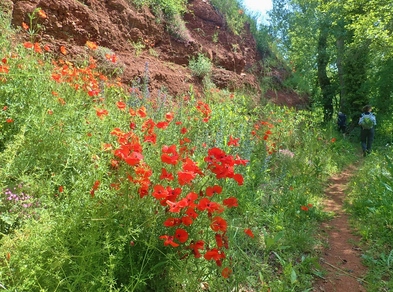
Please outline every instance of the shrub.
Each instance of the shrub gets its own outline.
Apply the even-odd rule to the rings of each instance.
[[[198,54],[198,56],[196,57],[191,58],[189,62],[189,67],[192,72],[193,75],[202,78],[211,74],[212,70],[212,64],[209,58],[202,54]]]

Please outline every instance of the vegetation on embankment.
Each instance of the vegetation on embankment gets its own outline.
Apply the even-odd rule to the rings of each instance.
[[[151,96],[146,83],[136,87],[128,87],[106,77],[95,69],[95,62],[90,58],[82,67],[54,58],[38,43],[11,43],[12,32],[5,22],[1,24],[8,32],[1,37],[1,137],[0,170],[2,197],[1,202],[1,285],[10,290],[133,291],[160,290],[171,291],[194,291],[208,285],[211,290],[220,291],[229,287],[269,287],[282,290],[309,287],[316,258],[312,255],[313,233],[319,221],[326,217],[318,207],[323,181],[331,172],[338,171],[345,162],[337,158],[344,152],[350,153],[350,145],[333,131],[321,128],[321,114],[273,106],[237,93],[207,87],[203,98],[198,98],[192,93],[177,99],[165,95]],[[93,43],[88,43],[90,49],[95,50]]]
[[[202,290],[221,291],[244,288],[266,291],[302,291],[310,288],[314,273],[318,268],[318,258],[313,249],[318,225],[330,215],[323,213],[320,203],[326,178],[357,158],[356,145],[339,135],[332,126],[324,123],[321,109],[302,111],[271,105],[260,99],[207,86],[201,98],[191,91],[189,95],[175,98],[165,95],[151,96],[146,83],[132,88],[110,79],[97,70],[93,58],[80,65],[55,59],[38,43],[16,43],[7,21],[2,19],[0,80],[0,166],[1,213],[0,222],[0,288],[12,291],[194,291]],[[378,185],[389,196],[389,182],[369,178],[368,185]],[[376,152],[366,159],[379,161],[380,148],[377,142]],[[385,165],[375,163],[387,178],[391,175]],[[391,256],[387,256],[383,266],[390,267]],[[386,221],[388,214],[372,218]],[[361,198],[355,197],[352,206],[360,204]],[[376,241],[374,232],[368,234],[368,239]],[[88,49],[95,50],[94,43],[87,43]],[[381,204],[373,207],[381,214]],[[365,193],[367,188],[362,188],[358,193]],[[380,276],[385,278],[389,269]]]

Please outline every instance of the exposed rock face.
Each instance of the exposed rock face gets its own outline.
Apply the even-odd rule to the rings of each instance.
[[[29,16],[37,7],[42,8],[47,15],[47,19],[34,18],[33,25],[41,26],[36,35],[37,41],[52,45],[55,51],[61,46],[65,46],[69,53],[69,57],[86,56],[87,52],[85,45],[87,41],[92,41],[114,52],[125,69],[121,76],[122,82],[129,83],[144,76],[146,68],[148,69],[151,90],[155,90],[165,87],[170,94],[177,95],[187,92],[192,84],[195,89],[201,86],[199,79],[193,77],[187,66],[190,59],[201,53],[208,57],[219,70],[213,70],[213,80],[220,88],[229,87],[233,89],[245,86],[258,89],[258,84],[254,75],[244,71],[246,66],[257,63],[259,58],[257,54],[255,42],[246,27],[243,35],[237,37],[226,28],[224,18],[205,0],[189,0],[189,12],[184,17],[185,27],[177,27],[180,31],[177,37],[169,33],[165,21],[153,15],[147,7],[139,9],[126,0],[32,0],[28,1],[12,0],[7,7],[12,10],[12,22],[14,26],[21,26],[23,22],[30,24]]]
[[[164,19],[156,16],[147,7],[139,8],[132,5],[131,1],[123,0],[2,0],[1,9],[12,12],[12,24],[18,28],[24,23],[31,25],[29,17],[37,7],[43,9],[48,17],[42,18],[35,15],[31,24],[35,30],[35,40],[50,46],[54,52],[59,53],[60,46],[66,47],[68,52],[67,57],[73,60],[86,58],[88,51],[86,41],[93,41],[106,51],[113,52],[117,58],[117,63],[122,73],[118,75],[124,83],[131,84],[143,79],[148,74],[150,92],[164,90],[174,96],[187,93],[191,86],[197,90],[201,90],[201,80],[193,76],[188,66],[189,60],[199,54],[203,54],[211,60],[214,66],[211,78],[218,88],[228,88],[232,90],[244,88],[260,89],[256,76],[264,74],[259,65],[260,57],[257,52],[255,42],[246,24],[242,35],[236,35],[229,30],[223,17],[207,0],[189,0],[187,13],[173,25],[167,24]]]

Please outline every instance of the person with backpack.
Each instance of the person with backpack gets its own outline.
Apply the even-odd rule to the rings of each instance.
[[[347,118],[345,114],[341,112],[338,113],[337,124],[339,132],[344,133],[345,135],[346,129],[346,122]]]
[[[371,152],[371,149],[374,138],[375,133],[376,119],[375,115],[371,112],[373,110],[372,109],[371,105],[367,105],[363,107],[363,111],[359,119],[358,123],[361,127],[361,132],[360,137],[362,150],[363,152],[363,156],[365,156]]]

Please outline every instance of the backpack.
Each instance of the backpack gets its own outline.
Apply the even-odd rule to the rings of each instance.
[[[374,122],[372,114],[366,114],[368,115],[363,114],[362,115],[359,120],[359,126],[360,124],[363,129],[369,129],[373,128],[374,124]]]
[[[340,112],[338,115],[338,117],[337,122],[338,126],[345,126],[346,122],[346,115]]]

